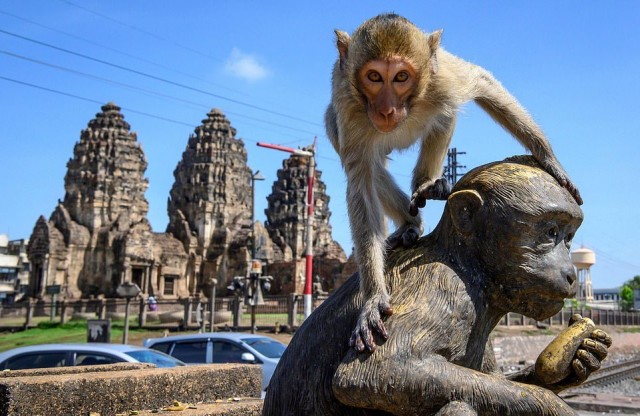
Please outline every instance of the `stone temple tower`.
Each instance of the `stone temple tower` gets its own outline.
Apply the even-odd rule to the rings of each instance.
[[[278,170],[277,178],[272,187],[272,192],[268,197],[268,206],[265,212],[267,219],[266,228],[272,240],[284,254],[283,262],[293,262],[296,267],[286,267],[281,274],[288,276],[282,284],[282,290],[302,293],[304,283],[305,265],[303,260],[306,252],[306,222],[307,212],[306,208],[307,176],[309,159],[305,157],[292,156],[283,161],[283,168]],[[314,195],[313,246],[314,254],[314,275],[321,279],[325,289],[331,289],[337,272],[346,261],[346,256],[342,248],[332,237],[332,229],[329,221],[331,214],[329,208],[330,197],[326,194],[326,186],[322,180],[322,172],[315,169]]]
[[[243,141],[235,137],[236,130],[220,110],[213,108],[189,138],[187,146],[174,172],[175,181],[168,202],[168,212],[170,219],[167,231],[183,242],[184,247],[190,254],[189,290],[193,293],[207,285],[211,278],[217,278],[219,286],[226,287],[225,281],[236,275],[244,275],[249,256],[248,245],[251,221],[251,171],[247,164],[247,154]]]
[[[31,296],[43,298],[46,286],[60,286],[62,297],[75,298],[97,295],[114,296],[119,283],[130,282],[138,284],[144,294],[161,293],[174,297],[187,295],[186,286],[181,277],[186,266],[187,255],[182,249],[180,242],[167,235],[154,234],[147,219],[148,203],[144,195],[149,183],[144,176],[147,165],[145,156],[136,136],[115,104],[108,102],[82,132],[67,166],[64,200],[57,205],[48,221],[41,215],[31,235],[28,251],[32,267],[30,279]]]
[[[124,119],[119,107],[112,103],[107,103],[96,116],[81,133],[80,141],[76,143],[73,156],[66,165],[68,169],[65,178],[65,195],[63,204],[75,221],[92,231],[111,224],[120,216],[122,224],[136,223],[147,216],[148,204],[144,194],[148,186],[148,181],[144,176],[147,164],[142,148],[137,141],[135,132],[130,132],[130,126]]]

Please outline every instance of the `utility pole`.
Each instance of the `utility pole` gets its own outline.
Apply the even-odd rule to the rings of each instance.
[[[265,177],[261,175],[259,170],[251,174],[251,198],[252,202],[251,221],[251,240],[252,248],[251,252],[253,261],[256,257],[256,250],[255,227],[255,181],[260,181],[265,180]]]
[[[465,169],[466,166],[458,164],[457,159],[457,155],[462,155],[467,153],[465,152],[458,152],[456,148],[450,148],[447,153],[447,165],[445,166],[443,175],[452,186],[457,182],[458,178],[464,174],[462,173],[458,173],[458,168]]]
[[[302,149],[296,149],[278,145],[258,142],[258,146],[287,152],[295,155],[309,158],[307,181],[307,212],[306,235],[306,265],[305,282],[303,295],[304,301],[304,315],[305,319],[309,317],[312,311],[312,300],[313,246],[313,228],[314,206],[314,194],[315,170],[315,150],[316,140],[314,137],[314,142],[312,146]]]

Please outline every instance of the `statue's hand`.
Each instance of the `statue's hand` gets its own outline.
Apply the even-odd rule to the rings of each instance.
[[[558,335],[540,355],[535,363],[535,377],[547,387],[555,391],[559,391],[580,384],[585,381],[592,372],[600,368],[601,363],[607,355],[612,342],[611,338],[606,332],[596,328],[592,320],[576,314],[571,317],[568,328]]]

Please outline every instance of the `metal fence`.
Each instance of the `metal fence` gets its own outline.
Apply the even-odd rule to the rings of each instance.
[[[176,328],[188,329],[201,328],[205,330],[223,327],[237,329],[251,328],[252,307],[245,305],[242,297],[222,297],[215,299],[215,310],[213,322],[211,322],[210,304],[207,298],[190,298],[178,300],[158,300],[152,305],[142,298],[132,301],[130,307],[130,325],[149,328]],[[70,320],[87,319],[101,319],[124,320],[126,303],[124,299],[92,299],[88,300],[63,301],[54,303],[36,300],[9,306],[0,306],[0,329],[15,329],[33,327],[42,321],[56,321],[64,323]],[[515,313],[509,313],[501,320],[500,325],[511,326],[537,325],[566,326],[571,316],[576,313],[592,319],[596,325],[640,326],[640,312],[626,312],[618,310],[586,309],[567,308],[547,320],[539,322]],[[266,296],[264,304],[255,306],[255,326],[259,328],[297,328],[304,319],[302,295],[283,295],[281,296]],[[314,309],[320,305],[327,296],[314,297]]]

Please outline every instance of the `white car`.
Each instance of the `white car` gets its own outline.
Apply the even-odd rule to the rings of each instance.
[[[270,379],[286,347],[285,345],[269,337],[255,334],[218,332],[171,336],[146,339],[142,345],[166,353],[188,364],[205,363],[245,363],[262,365],[262,397],[264,395]]]
[[[42,344],[15,348],[0,353],[0,370],[21,370],[26,369],[107,364],[126,362],[154,364],[158,367],[172,367],[185,365],[186,364],[175,358],[154,350],[138,346],[122,344],[90,343],[76,344]]]

